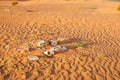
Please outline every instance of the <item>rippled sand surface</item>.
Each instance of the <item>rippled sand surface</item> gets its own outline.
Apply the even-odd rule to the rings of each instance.
[[[116,1],[110,0],[19,0],[17,5],[13,6],[11,5],[12,1],[6,0],[2,0],[0,3],[0,80],[120,80],[120,11],[117,11],[117,7],[119,6],[120,2],[119,0],[114,0]],[[42,52],[39,48],[29,52],[23,53],[16,49],[30,41],[35,41],[41,39],[50,40],[52,39],[55,40],[59,38],[63,39],[59,44],[67,46],[68,50],[64,52],[60,52],[56,54],[51,58],[48,57],[42,54]],[[77,48],[73,47],[80,41],[86,42],[84,48]],[[35,55],[39,57],[40,60],[32,61],[27,58],[30,55]]]

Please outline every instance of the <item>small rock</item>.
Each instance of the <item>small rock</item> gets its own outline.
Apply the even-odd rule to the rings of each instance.
[[[37,56],[30,55],[29,57],[28,55],[28,59],[31,60],[38,60],[40,58]]]

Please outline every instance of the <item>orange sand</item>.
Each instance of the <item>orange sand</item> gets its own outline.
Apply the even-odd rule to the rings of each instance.
[[[0,3],[0,80],[120,80],[120,11],[117,11],[117,7],[120,5],[120,1],[106,0],[30,0],[19,0],[17,6],[12,6],[10,1],[6,0],[2,0]],[[30,41],[35,41],[41,38],[47,40],[60,38],[64,40],[59,43],[68,46],[69,50],[65,52],[61,52],[57,54],[52,58],[49,58],[42,54],[41,50],[37,49],[33,51],[25,53],[21,53],[14,48],[19,47]],[[87,42],[84,48],[74,48],[74,45],[79,41]],[[40,59],[36,61],[31,61],[26,57],[30,55],[37,55]]]

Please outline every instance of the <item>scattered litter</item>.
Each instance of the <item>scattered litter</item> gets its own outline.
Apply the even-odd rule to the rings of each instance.
[[[40,40],[38,43],[38,47],[42,48],[42,46],[43,48],[46,41],[44,40]]]
[[[67,47],[63,46],[62,47],[62,51],[64,51],[68,50]]]
[[[59,48],[53,47],[50,49],[48,50],[51,51],[58,52],[60,50],[58,49]]]
[[[21,53],[25,53],[36,49],[36,48],[40,49],[39,48],[44,52],[42,53],[49,57],[53,56],[55,53],[64,51],[68,50],[67,47],[59,45],[58,46],[58,41],[46,41],[42,39],[40,39],[37,43],[37,44],[34,42],[30,42],[27,44],[23,44],[25,45],[21,46],[20,51]],[[28,59],[31,60],[35,60],[40,59],[36,56],[28,56]],[[20,49],[16,47],[15,50],[19,50]]]
[[[40,58],[37,56],[30,55],[29,57],[28,55],[28,59],[31,60],[38,60]]]
[[[53,47],[50,49],[44,52],[45,55],[50,56],[52,56],[56,53],[54,52],[65,51],[68,49],[64,46],[56,46],[54,47]]]
[[[68,49],[64,46],[56,46],[50,49],[56,52],[62,51],[66,51]]]
[[[44,40],[40,40],[40,43],[43,44],[47,41]]]
[[[56,52],[52,51],[48,50],[50,51],[45,51],[43,52],[46,56],[50,56],[49,57],[54,55],[55,53]]]
[[[50,43],[49,41],[50,45],[54,46],[58,45],[58,42],[56,41],[50,41]]]

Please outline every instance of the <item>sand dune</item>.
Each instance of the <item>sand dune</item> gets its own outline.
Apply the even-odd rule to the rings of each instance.
[[[117,9],[118,4],[119,6],[119,1],[101,0],[51,0],[32,0],[30,1],[20,1],[16,6],[12,6],[10,1],[0,1],[0,80],[57,80],[120,80],[120,35],[119,37],[120,31],[120,13]],[[64,45],[68,47],[68,51],[58,53],[51,58],[47,57],[48,56],[43,55],[42,50],[38,49],[29,52],[23,53],[16,49],[31,41],[35,41],[41,38],[47,40],[55,40],[59,38],[64,39],[60,43],[60,45]],[[77,48],[73,47],[80,41],[86,42],[85,48]],[[40,59],[36,61],[31,61],[26,58],[30,55],[37,55]]]

